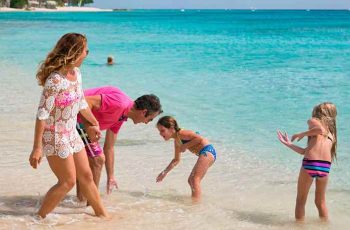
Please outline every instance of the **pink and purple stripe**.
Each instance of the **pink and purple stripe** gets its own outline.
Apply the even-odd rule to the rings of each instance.
[[[327,161],[319,160],[310,160],[304,157],[302,166],[311,177],[315,178],[327,176],[329,173],[331,165],[331,162]]]

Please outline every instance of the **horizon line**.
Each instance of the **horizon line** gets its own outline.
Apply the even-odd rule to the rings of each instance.
[[[249,10],[247,11],[252,10],[310,10],[325,11],[329,10],[344,11],[348,11],[350,10],[350,6],[349,8],[252,8],[254,7],[250,8],[105,8],[94,6],[94,7],[102,9],[114,9],[119,10],[117,9],[124,10]]]

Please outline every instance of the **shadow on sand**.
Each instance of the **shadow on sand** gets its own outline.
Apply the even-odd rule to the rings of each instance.
[[[241,211],[235,210],[229,209],[231,210],[226,210],[230,212],[231,212],[235,219],[237,219],[240,221],[249,222],[255,224],[269,226],[281,227],[286,226],[291,226],[295,224],[294,220],[289,220],[284,216],[268,213],[256,211]]]

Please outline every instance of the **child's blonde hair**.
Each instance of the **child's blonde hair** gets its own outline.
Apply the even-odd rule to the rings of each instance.
[[[174,128],[176,132],[180,131],[180,129],[176,120],[176,119],[170,116],[164,116],[162,117],[158,120],[157,125],[161,125],[164,126],[164,127],[169,129],[170,128]]]
[[[87,39],[84,35],[77,33],[67,33],[61,37],[54,48],[47,56],[45,60],[41,63],[37,72],[36,77],[40,86],[44,85],[47,78],[51,73],[55,71],[59,71],[62,69],[66,69],[73,68],[76,60],[80,57],[87,43]]]
[[[337,112],[336,107],[333,103],[329,102],[324,102],[314,107],[312,114],[312,117],[316,118],[321,121],[322,125],[331,133],[334,138],[332,147],[331,152],[332,161],[337,158],[336,157],[337,139],[336,118]]]

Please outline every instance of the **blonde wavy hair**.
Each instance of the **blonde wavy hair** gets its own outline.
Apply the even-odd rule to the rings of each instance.
[[[82,55],[83,51],[87,44],[87,40],[85,36],[81,34],[77,33],[67,33],[60,38],[56,45],[51,52],[50,51],[45,60],[41,63],[37,72],[36,77],[40,86],[44,86],[46,80],[51,73],[56,71],[58,72],[64,70],[68,70],[74,68],[75,61]]]
[[[334,138],[332,147],[331,152],[332,162],[335,158],[336,160],[337,139],[337,135],[336,120],[337,112],[336,107],[333,103],[329,102],[325,102],[318,105],[313,108],[312,117],[313,117],[319,120],[326,129],[332,134]]]

